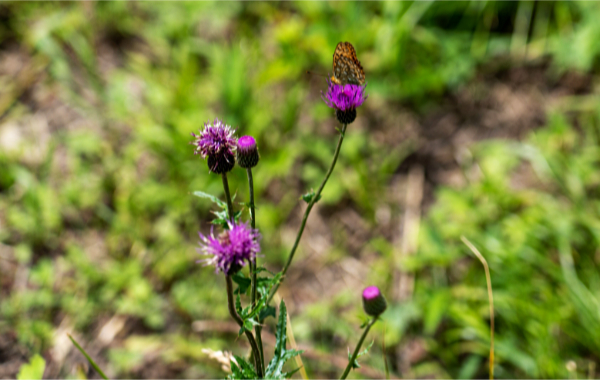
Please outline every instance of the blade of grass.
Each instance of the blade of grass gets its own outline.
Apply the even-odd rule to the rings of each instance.
[[[465,237],[461,235],[461,239],[465,245],[466,244],[483,265],[485,271],[488,294],[489,303],[490,309],[490,343],[489,366],[489,378],[492,379],[494,378],[494,318],[493,295],[491,282],[491,278],[488,265],[486,260],[472,243]]]
[[[94,361],[86,352],[75,340],[70,334],[67,334],[69,338],[76,347],[86,358],[89,362],[90,364],[98,373],[103,379],[108,380],[108,378]]]

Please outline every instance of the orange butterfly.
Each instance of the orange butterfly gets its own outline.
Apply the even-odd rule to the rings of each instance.
[[[365,80],[365,75],[361,64],[357,58],[354,47],[348,42],[339,42],[337,45],[333,55],[333,76],[331,77],[331,81],[339,85],[351,84],[360,85],[364,84]]]

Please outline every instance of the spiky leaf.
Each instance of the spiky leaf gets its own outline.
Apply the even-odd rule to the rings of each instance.
[[[287,337],[286,333],[287,327],[287,310],[284,301],[282,300],[279,307],[280,312],[276,330],[276,345],[274,355],[265,372],[265,378],[274,379],[283,379],[287,378],[287,373],[282,372],[282,368],[286,361],[302,353],[304,351],[296,350],[287,350],[286,345]]]
[[[245,379],[257,379],[258,377],[255,370],[254,366],[246,361],[241,357],[234,355],[235,360],[236,360],[238,364],[237,366],[233,360],[230,361],[231,364],[232,374],[228,376],[228,379],[242,380]]]
[[[374,342],[373,340],[365,349],[357,354],[357,356],[354,361],[351,365],[352,368],[355,369],[360,368],[360,366],[357,359],[362,356],[368,353]],[[348,353],[348,359],[350,360],[352,356],[352,355],[349,351]]]

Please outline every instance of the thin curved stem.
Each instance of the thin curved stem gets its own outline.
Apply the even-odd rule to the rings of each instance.
[[[226,173],[222,173],[222,177],[224,190],[227,203],[228,210],[228,214],[229,218],[232,223],[234,222],[234,214],[232,202]]]
[[[257,344],[251,332],[245,329],[243,325],[243,321],[237,312],[234,305],[233,292],[233,286],[231,276],[226,275],[226,279],[228,300],[228,305],[229,313],[240,327],[244,329],[245,334],[249,340],[253,354],[255,367],[259,378],[263,378],[263,369]]]
[[[324,179],[319,188],[309,203],[305,211],[297,236],[286,263],[282,271],[282,282],[293,259],[303,233],[310,212],[317,201],[331,174],[335,166],[345,134],[347,124],[343,124],[343,125],[333,159],[329,169]],[[281,282],[280,282],[274,286],[269,296],[267,303],[269,303],[278,289]]]
[[[250,207],[251,217],[251,224],[252,230],[256,228],[255,212],[254,191],[252,171],[251,168],[246,168],[249,186]],[[251,297],[252,303],[252,308],[256,307],[257,289],[257,274],[256,270],[257,266],[256,257],[250,264],[252,275]],[[262,340],[261,335],[262,326],[256,324],[255,329],[255,334],[259,349],[261,365],[264,367],[264,357]]]
[[[362,345],[369,331],[373,324],[377,321],[378,317],[374,317],[369,323],[364,330],[364,331],[356,347],[343,374],[341,375],[340,379],[346,379],[349,373],[352,368],[352,363],[354,363]]]

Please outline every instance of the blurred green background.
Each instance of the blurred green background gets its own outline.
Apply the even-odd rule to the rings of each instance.
[[[254,171],[264,262],[272,271],[282,268],[305,207],[299,196],[320,184],[335,148],[337,122],[319,96],[327,88],[324,77],[306,75],[306,70],[330,73],[333,51],[338,41],[351,41],[365,70],[369,97],[348,130],[338,164],[310,220],[291,270],[278,294],[286,300],[296,343],[306,351],[302,360],[310,378],[337,378],[347,363],[347,348],[355,346],[363,317],[359,294],[366,285],[379,285],[391,305],[368,339],[376,342],[353,377],[384,377],[386,363],[391,377],[479,378],[488,376],[489,313],[484,270],[460,239],[463,234],[477,246],[489,262],[494,292],[496,324],[496,376],[500,378],[595,378],[600,371],[600,105],[597,92],[600,64],[600,3],[594,2],[462,2],[29,2],[0,3],[0,378],[11,378],[37,352],[47,361],[45,377],[97,377],[65,335],[71,332],[111,378],[210,378],[227,376],[207,349],[245,355],[249,349],[227,314],[223,276],[196,264],[197,231],[210,232],[211,204],[190,194],[197,190],[222,195],[221,181],[193,151],[191,134],[216,117],[258,140],[262,159]],[[235,168],[229,181],[238,202],[248,201],[244,170]],[[273,351],[273,319],[265,327],[266,352]]]

